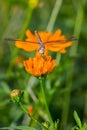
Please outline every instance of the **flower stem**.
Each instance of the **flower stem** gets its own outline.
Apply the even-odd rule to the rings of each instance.
[[[42,124],[31,115],[29,113],[22,103],[23,102],[19,102],[19,105],[22,110],[35,122],[39,125],[42,126],[40,127],[44,129],[42,130],[50,130]]]
[[[45,81],[45,77],[40,77],[39,80],[40,78],[40,83],[42,95],[44,100],[44,104],[49,118],[50,122],[53,128],[54,124],[50,113],[48,106],[45,95],[44,90],[44,88],[45,84],[44,86]]]

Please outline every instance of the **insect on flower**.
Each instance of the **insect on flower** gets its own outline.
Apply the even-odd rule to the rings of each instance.
[[[48,32],[41,32],[35,31],[35,35],[30,32],[30,30],[27,30],[26,32],[27,38],[26,40],[22,40],[7,38],[4,40],[13,41],[14,41],[16,46],[17,47],[25,50],[26,51],[31,51],[38,50],[39,53],[42,54],[46,51],[44,50],[49,50],[54,52],[58,52],[58,51],[62,53],[65,53],[66,51],[65,49],[70,46],[72,45],[72,41],[74,40],[78,40],[74,37],[72,37],[68,39],[66,39],[64,35],[61,34],[61,30],[59,29],[53,34],[52,34]]]

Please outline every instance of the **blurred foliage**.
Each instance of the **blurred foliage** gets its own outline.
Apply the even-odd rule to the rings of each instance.
[[[19,59],[26,59],[35,55],[35,52],[29,53],[22,50],[18,50],[14,45],[14,43],[10,42],[4,41],[4,39],[10,37],[15,39],[19,38],[24,39],[25,37],[25,31],[28,27],[33,33],[35,29],[36,30],[41,30],[46,31],[52,11],[54,7],[56,0],[40,0],[36,8],[30,9],[29,2],[28,0],[1,0],[0,3],[0,59],[0,127],[20,125],[20,124],[24,125],[28,125],[29,121],[28,117],[26,117],[17,105],[11,103],[9,98],[9,94],[12,89],[17,88],[24,90],[24,103],[28,105],[26,106],[33,105],[34,109],[34,114],[36,118],[42,121],[47,117],[46,113],[43,106],[43,102],[40,88],[38,79],[26,73],[22,62],[15,62]],[[80,117],[81,121],[87,122],[87,1],[85,0],[83,7],[84,14],[80,36],[78,40],[79,45],[78,46],[77,55],[74,57],[69,57],[69,48],[67,54],[61,56],[60,62],[52,73],[47,76],[46,85],[45,89],[50,111],[55,122],[58,118],[61,124],[62,109],[64,101],[64,95],[68,90],[66,86],[66,80],[67,70],[70,71],[66,66],[71,63],[74,59],[74,65],[72,83],[72,87],[71,92],[69,109],[68,114],[67,129],[69,129],[73,126],[74,122],[73,117],[73,111],[76,110]],[[54,31],[59,28],[60,28],[65,35],[69,37],[73,35],[75,23],[79,0],[67,0],[63,1],[57,17],[54,25],[53,30]],[[56,54],[52,54],[54,58],[57,58]],[[36,125],[32,122],[29,124],[32,126]]]

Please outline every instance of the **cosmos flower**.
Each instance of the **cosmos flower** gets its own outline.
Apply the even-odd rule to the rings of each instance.
[[[53,33],[47,32],[40,32],[34,31],[38,33],[32,34],[30,30],[28,30],[26,31],[26,35],[27,37],[25,41],[19,40],[18,39],[15,43],[16,47],[20,48],[26,51],[31,51],[38,50],[42,51],[39,49],[43,49],[42,53],[44,53],[44,52],[49,50],[55,52],[59,52],[64,53],[66,52],[66,48],[72,45],[72,41],[70,38],[68,41],[64,35],[63,36],[60,29],[59,29],[54,32],[56,33],[51,34]]]
[[[39,77],[43,75],[45,75],[51,72],[52,72],[52,71],[54,68],[56,64],[56,60],[52,60],[51,56],[46,55],[45,57],[44,57],[37,52],[35,57],[33,58],[29,58],[29,59],[24,61],[24,64],[26,71],[32,75]]]

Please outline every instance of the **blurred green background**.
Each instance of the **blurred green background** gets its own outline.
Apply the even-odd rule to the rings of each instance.
[[[30,29],[33,33],[34,30],[45,31],[49,31],[53,32],[59,28],[61,29],[64,35],[68,38],[74,35],[78,40],[73,42],[73,46],[68,49],[66,54],[50,53],[53,57],[57,59],[57,65],[53,72],[48,75],[46,82],[46,87],[45,89],[50,111],[55,122],[58,118],[60,121],[59,129],[62,130],[65,128],[70,129],[73,125],[75,123],[73,117],[73,111],[76,110],[80,117],[82,122],[87,122],[87,0],[59,0],[61,1],[55,0],[39,0],[37,4],[31,2],[36,2],[33,0],[0,0],[0,127],[10,126],[15,125],[27,125],[29,121],[27,117],[23,113],[17,105],[10,102],[9,95],[10,91],[16,88],[18,88],[24,91],[24,102],[27,106],[33,105],[34,109],[34,113],[38,120],[43,121],[47,116],[43,106],[43,102],[42,97],[40,92],[40,88],[38,79],[26,73],[24,67],[22,64],[22,60],[35,55],[35,52],[29,53],[15,47],[14,43],[5,41],[4,39],[9,37],[15,39],[19,38],[20,39],[25,39],[25,33],[26,29]],[[30,125],[32,126],[32,122]]]

